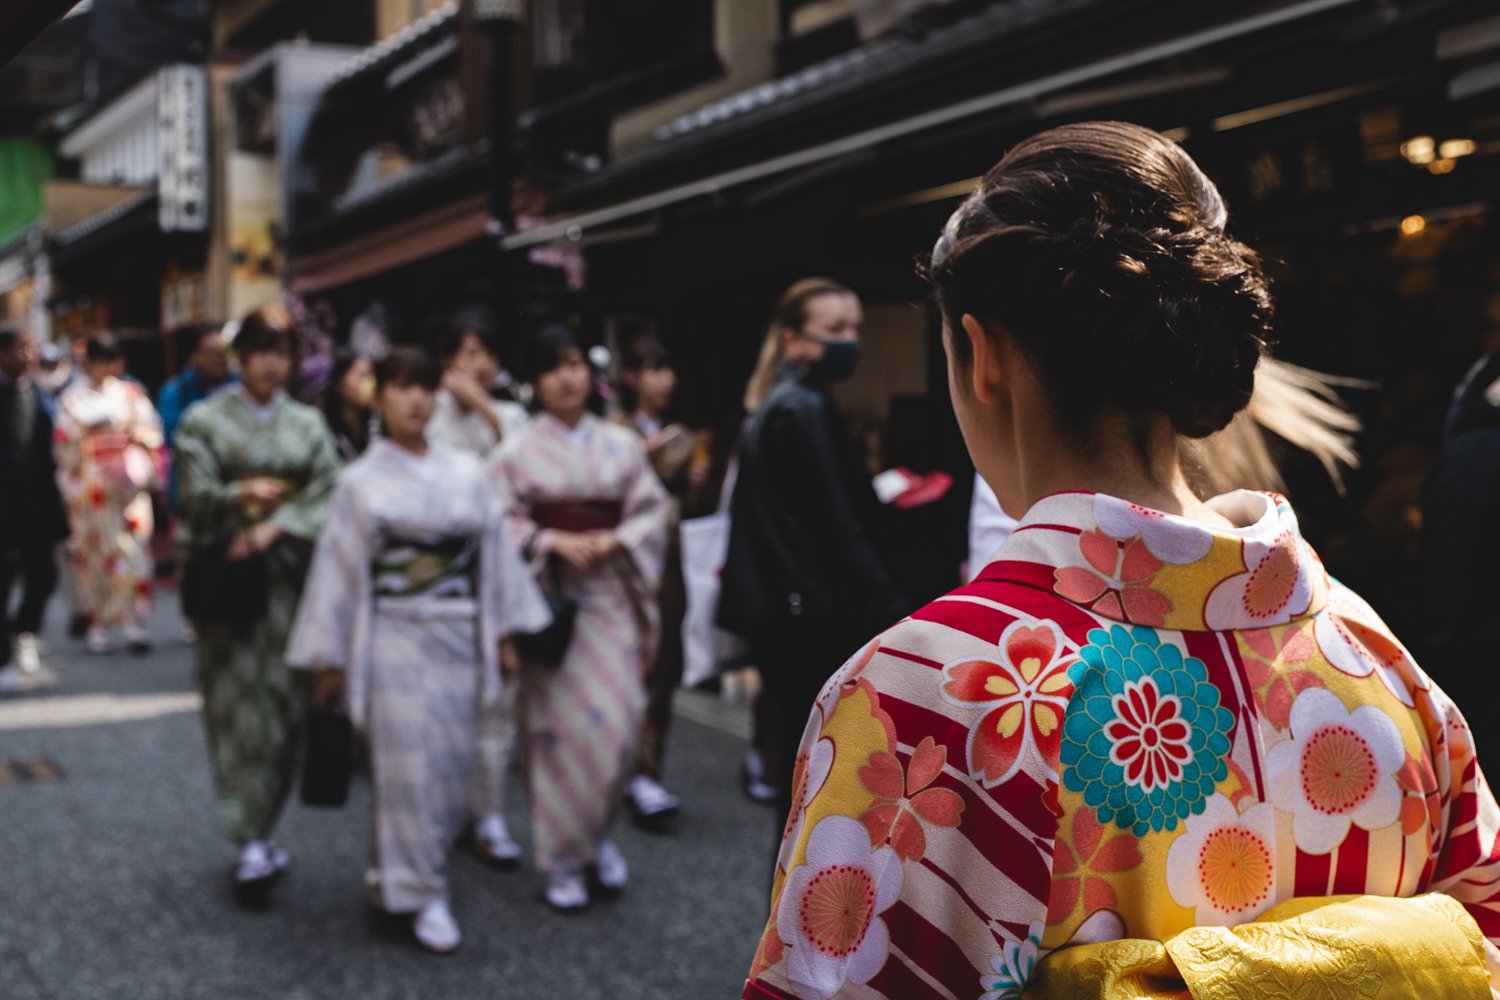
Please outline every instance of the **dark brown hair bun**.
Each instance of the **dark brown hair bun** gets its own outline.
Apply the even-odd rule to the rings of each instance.
[[[1272,338],[1273,304],[1257,254],[1225,233],[1226,209],[1216,188],[1178,145],[1147,128],[1115,121],[1066,125],[1031,137],[1009,152],[954,215],[934,251],[927,274],[952,329],[964,313],[1004,323],[1047,384],[1055,411],[1064,423],[1082,432],[1106,404],[1128,412],[1166,412],[1179,434],[1201,438],[1220,430],[1250,401],[1256,364]],[[956,335],[953,345],[961,362],[968,363],[968,342]]]

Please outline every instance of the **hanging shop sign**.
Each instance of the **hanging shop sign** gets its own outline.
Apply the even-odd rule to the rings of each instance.
[[[161,161],[158,181],[160,198],[159,218],[163,232],[204,232],[207,228],[208,186],[207,132],[207,84],[205,71],[202,66],[177,65],[164,68],[160,75],[158,98],[158,129]]]

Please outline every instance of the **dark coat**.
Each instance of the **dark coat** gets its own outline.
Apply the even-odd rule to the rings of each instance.
[[[8,541],[34,533],[51,543],[69,535],[67,512],[58,486],[54,444],[54,423],[40,390],[34,389],[32,393],[35,409],[30,440],[25,446],[17,448],[13,429],[15,387],[11,382],[0,383],[0,538]]]
[[[825,621],[863,635],[890,626],[914,609],[892,581],[871,540],[870,527],[879,507],[868,476],[853,446],[846,425],[823,388],[790,375],[779,382],[748,423],[741,450],[739,471],[730,506],[731,528],[718,614],[719,625],[746,636],[787,620]]]
[[[1500,374],[1500,364],[1489,364],[1461,388],[1449,416],[1447,434],[1423,494],[1423,631],[1418,635],[1420,663],[1463,711],[1474,714],[1493,699],[1496,652],[1491,617],[1500,605],[1500,578],[1495,571],[1500,562],[1500,408],[1488,402],[1484,393]],[[1475,726],[1475,737],[1484,760],[1496,752],[1497,743],[1483,726]]]

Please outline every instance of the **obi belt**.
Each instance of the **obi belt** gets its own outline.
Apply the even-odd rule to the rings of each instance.
[[[418,598],[473,599],[477,592],[479,537],[475,535],[455,535],[423,539],[387,538],[380,552],[373,561],[371,570],[375,597],[380,598]]]
[[[623,504],[618,500],[541,501],[531,506],[530,515],[539,528],[576,533],[613,530],[619,526],[623,518]]]

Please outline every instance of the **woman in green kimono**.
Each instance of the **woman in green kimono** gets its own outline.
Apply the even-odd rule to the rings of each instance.
[[[292,369],[290,317],[278,306],[253,311],[243,322],[233,345],[241,362],[242,382],[190,408],[178,432],[177,448],[185,522],[181,543],[188,559],[210,567],[203,582],[226,579],[221,567],[260,560],[264,574],[230,572],[241,582],[210,598],[201,587],[184,587],[196,630],[198,676],[221,815],[240,852],[234,871],[236,887],[253,897],[283,873],[290,859],[268,839],[291,787],[300,718],[305,706],[302,676],[288,669],[284,654],[314,542],[322,527],[340,465],[333,440],[319,411],[289,399],[282,389]]]

